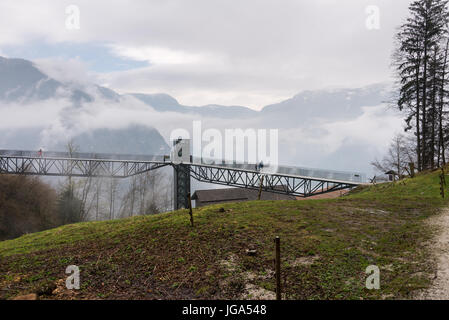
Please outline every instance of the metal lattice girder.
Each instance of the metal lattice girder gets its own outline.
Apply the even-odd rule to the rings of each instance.
[[[37,175],[58,176],[91,177],[106,177],[123,178],[133,176],[171,164],[162,162],[152,161],[118,160],[100,159],[57,158],[28,157],[10,156],[0,155],[0,173],[15,174]]]
[[[201,165],[190,164],[190,173],[192,177],[199,181],[230,186],[254,189],[259,189],[262,180],[262,190],[282,194],[286,194],[303,197],[307,197],[311,196],[355,187],[359,184],[342,181],[332,180],[324,180],[307,177],[303,177],[291,176],[283,174],[270,174],[257,171],[245,170],[241,170],[201,164]]]

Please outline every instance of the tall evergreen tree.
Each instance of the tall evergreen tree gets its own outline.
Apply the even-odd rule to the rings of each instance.
[[[436,152],[441,152],[442,148],[438,148],[436,144],[440,144],[438,134],[439,130],[438,123],[442,111],[441,96],[444,92],[441,88],[441,84],[444,80],[445,70],[444,55],[440,46],[447,33],[447,26],[449,14],[447,7],[448,0],[416,0],[409,6],[410,16],[400,28],[396,36],[397,48],[393,58],[398,81],[399,89],[397,104],[399,109],[405,112],[406,130],[414,129],[416,138],[417,166],[419,170],[435,167]]]
[[[437,158],[438,165],[446,165],[445,149],[446,150],[445,146],[447,139],[444,133],[444,127],[443,122],[445,122],[445,107],[447,104],[447,98],[449,95],[449,91],[445,88],[449,82],[447,75],[447,70],[449,47],[449,37],[446,36],[445,43],[445,48],[443,52],[442,64],[441,69],[441,80],[439,84],[439,92],[438,115],[438,160]]]

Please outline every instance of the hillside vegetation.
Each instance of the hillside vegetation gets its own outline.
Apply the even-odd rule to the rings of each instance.
[[[195,227],[191,228],[186,210],[150,216],[140,216],[114,221],[79,223],[37,233],[25,235],[17,239],[0,242],[0,297],[6,299],[21,294],[36,292],[44,299],[155,299],[182,299],[186,298],[219,299],[237,298],[245,299],[274,297],[275,281],[273,274],[274,236],[281,236],[282,278],[284,299],[331,299],[412,298],[416,290],[429,286],[434,275],[435,266],[426,243],[434,233],[424,221],[448,202],[439,195],[439,172],[432,172],[399,182],[360,188],[341,198],[329,200],[281,201],[258,201],[217,205],[194,210]],[[71,291],[64,288],[65,270],[68,265],[78,265],[81,271],[81,289]],[[381,290],[365,289],[365,268],[370,265],[376,265],[380,267]],[[255,256],[247,255],[246,249],[257,249]]]
[[[58,219],[55,209],[57,196],[55,191],[47,184],[42,182],[39,178],[27,176],[0,175],[0,240],[10,239],[26,233],[36,232],[60,225]]]

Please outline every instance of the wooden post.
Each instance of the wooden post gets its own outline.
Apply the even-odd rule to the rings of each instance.
[[[192,208],[191,195],[189,191],[188,195],[189,209],[190,220],[192,228],[194,226],[193,215]]]
[[[262,188],[263,187],[264,175],[262,175],[260,184],[258,196],[258,200],[262,199],[261,198]]]
[[[410,174],[411,178],[414,178],[415,174],[415,169],[414,162],[410,162],[409,164],[410,170]]]
[[[276,300],[281,300],[281,283],[280,264],[280,240],[279,236],[276,236],[275,241],[275,252],[276,250],[275,259],[275,267],[276,285]]]
[[[443,166],[441,169],[441,174],[439,175],[440,181],[440,195],[441,195],[443,199],[444,197],[444,188],[446,184],[444,170]]]

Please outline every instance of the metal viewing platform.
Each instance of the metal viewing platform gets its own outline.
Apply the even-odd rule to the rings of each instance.
[[[190,157],[190,161],[184,162],[172,161],[170,156],[158,156],[92,153],[45,152],[10,150],[0,150],[0,174],[12,174],[56,176],[125,178],[168,166],[173,166],[175,174],[175,208],[186,207],[186,196],[190,189],[190,177],[202,182],[252,189],[258,189],[262,187],[263,191],[306,197],[351,188],[365,183],[366,178],[364,174],[360,173],[282,166],[277,166],[273,168],[258,168],[256,164],[244,164],[207,160]]]

